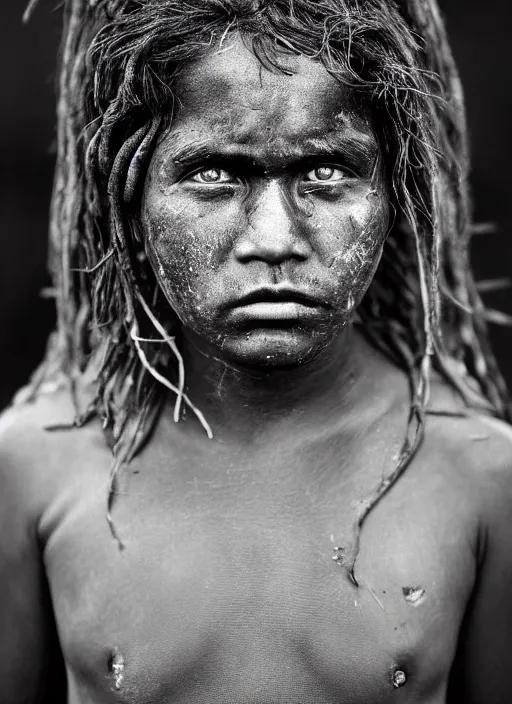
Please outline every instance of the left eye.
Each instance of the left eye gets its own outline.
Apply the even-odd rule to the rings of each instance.
[[[345,179],[347,176],[346,172],[339,168],[332,166],[320,166],[306,173],[306,180],[312,182],[336,182]]]
[[[203,184],[220,184],[231,183],[233,179],[232,175],[228,172],[222,169],[216,168],[208,168],[197,172],[191,176],[191,180]]]

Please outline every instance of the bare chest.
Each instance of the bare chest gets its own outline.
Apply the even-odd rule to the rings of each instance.
[[[120,551],[108,532],[105,517],[105,495],[100,486],[69,499],[55,523],[46,556],[59,631],[77,701],[118,701],[144,703],[246,702],[250,704],[315,704],[442,701],[462,616],[471,585],[471,561],[448,520],[434,522],[420,506],[402,502],[399,490],[382,504],[365,526],[357,570],[359,586],[352,584],[336,560],[336,547],[350,545],[355,500],[363,498],[319,483],[309,491],[286,483],[269,484],[255,480],[252,486],[237,476],[221,483],[191,478],[184,484],[158,485],[150,481],[132,481],[128,491],[120,496],[114,516],[126,549]]]

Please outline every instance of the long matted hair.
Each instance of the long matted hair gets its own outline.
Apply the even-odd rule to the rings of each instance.
[[[468,243],[471,234],[467,134],[461,85],[435,0],[65,0],[63,39],[59,79],[57,169],[52,203],[50,264],[59,318],[43,365],[34,381],[34,386],[55,373],[65,374],[73,387],[86,370],[94,369],[95,395],[85,412],[77,411],[76,426],[99,414],[112,442],[115,459],[109,491],[108,519],[115,534],[110,515],[117,470],[132,458],[148,438],[169,389],[176,395],[175,420],[187,404],[210,435],[209,424],[185,393],[185,371],[176,339],[177,319],[158,286],[146,256],[138,222],[141,191],[154,146],[174,118],[173,82],[189,63],[223,42],[228,34],[238,32],[268,69],[279,70],[279,53],[290,52],[321,62],[332,75],[352,85],[369,103],[385,160],[395,220],[386,242],[380,266],[357,313],[357,323],[368,339],[408,373],[411,385],[411,409],[404,447],[395,469],[362,506],[357,517],[353,550],[345,562],[353,581],[360,527],[371,509],[403,472],[422,439],[431,363],[471,406],[478,398],[500,417],[509,418],[507,393],[488,343],[485,312],[469,268]]]

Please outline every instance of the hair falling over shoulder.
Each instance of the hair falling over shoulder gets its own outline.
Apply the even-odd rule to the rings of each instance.
[[[58,320],[44,364],[34,380],[34,387],[53,374],[65,374],[73,386],[84,373],[93,374],[95,393],[86,415],[99,414],[112,441],[115,458],[109,500],[109,522],[117,471],[137,453],[151,433],[168,390],[176,396],[175,420],[187,405],[210,434],[209,424],[185,393],[185,371],[176,340],[180,325],[159,289],[144,250],[137,221],[141,190],[153,148],[174,117],[173,80],[193,61],[236,32],[249,44],[264,66],[278,71],[281,52],[296,53],[322,63],[332,75],[353,85],[370,107],[386,164],[394,219],[377,273],[356,315],[359,328],[379,349],[408,372],[411,385],[411,410],[405,442],[395,470],[361,508],[355,528],[354,549],[345,564],[353,580],[360,528],[369,512],[401,475],[421,442],[428,399],[431,366],[441,373],[471,407],[477,399],[498,416],[511,419],[506,389],[489,345],[485,312],[470,270],[468,246],[472,230],[468,181],[469,164],[465,113],[461,85],[436,0],[65,0],[63,37],[60,62],[58,116],[58,154],[51,215],[50,266],[54,281]],[[38,1],[32,0],[26,12],[26,19]]]

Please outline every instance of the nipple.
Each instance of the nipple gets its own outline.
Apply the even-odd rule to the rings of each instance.
[[[115,689],[120,690],[124,676],[124,671],[125,663],[124,658],[117,648],[112,650],[109,660],[108,667],[112,675]]]
[[[392,678],[393,686],[398,689],[405,685],[407,681],[407,677],[404,671],[398,669],[393,672]]]

